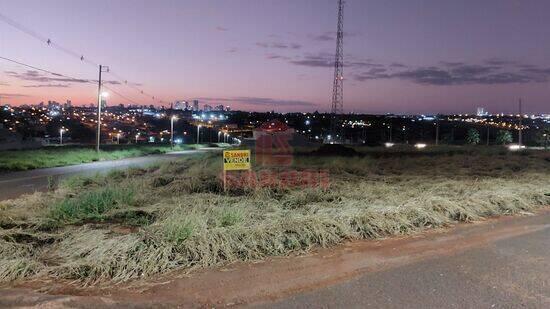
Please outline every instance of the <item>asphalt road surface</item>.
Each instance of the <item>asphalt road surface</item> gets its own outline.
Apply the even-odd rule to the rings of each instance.
[[[0,174],[0,200],[12,199],[24,194],[47,190],[50,181],[56,182],[64,178],[76,175],[82,175],[100,173],[116,169],[122,169],[137,166],[145,166],[160,162],[173,160],[186,155],[208,151],[219,151],[219,148],[203,148],[199,150],[190,150],[173,152],[165,154],[129,158],[116,160],[87,163],[76,165],[40,169]]]

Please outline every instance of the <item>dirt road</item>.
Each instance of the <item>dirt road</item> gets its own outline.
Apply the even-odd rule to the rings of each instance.
[[[205,307],[248,306],[264,308],[500,308],[550,308],[550,208],[534,215],[519,217],[507,217],[474,224],[464,224],[445,230],[433,231],[413,236],[375,241],[356,241],[331,249],[322,249],[300,256],[274,258],[260,263],[238,263],[216,270],[195,271],[189,276],[177,278],[174,274],[155,279],[140,287],[112,287],[78,290],[64,283],[28,283],[13,288],[0,290],[0,307],[20,306],[75,307]],[[49,290],[48,295],[31,291],[39,288]]]

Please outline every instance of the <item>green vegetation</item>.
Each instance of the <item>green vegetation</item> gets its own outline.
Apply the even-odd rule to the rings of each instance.
[[[472,147],[463,152],[452,150],[423,151],[373,149],[348,157],[297,155],[293,163],[296,169],[327,169],[330,180],[330,188],[233,188],[224,194],[219,177],[221,167],[220,154],[195,155],[149,168],[135,168],[92,177],[79,177],[62,182],[57,189],[46,193],[36,193],[15,200],[0,202],[0,281],[8,282],[30,278],[66,279],[84,284],[106,284],[140,279],[174,270],[190,271],[198,267],[209,267],[238,261],[259,260],[271,256],[303,252],[316,247],[328,247],[352,239],[367,239],[409,234],[428,229],[500,215],[511,215],[550,205],[550,154],[546,152],[506,152],[496,148]]]
[[[501,145],[505,145],[511,143],[512,143],[513,139],[511,132],[504,130],[499,130],[497,134],[496,141],[497,144]]]
[[[466,139],[468,144],[473,145],[478,145],[480,142],[481,141],[479,132],[475,129],[469,129],[467,134],[467,138]]]
[[[103,150],[98,154],[93,146],[87,147],[50,147],[34,150],[0,151],[0,171],[16,171],[70,165],[97,161],[121,159],[123,158],[165,153],[172,150],[168,145],[109,145],[101,147]],[[194,149],[198,147],[203,147],[204,145],[179,145],[173,149],[178,150]]]
[[[105,187],[85,192],[73,198],[64,199],[59,202],[54,204],[50,209],[48,216],[57,224],[64,223],[79,223],[86,220],[102,220],[105,213],[113,209],[119,208],[123,206],[131,205],[134,201],[135,192],[132,187]]]

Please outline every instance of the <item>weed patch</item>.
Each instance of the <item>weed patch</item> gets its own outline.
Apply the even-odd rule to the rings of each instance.
[[[116,188],[110,187],[98,189],[90,192],[85,192],[75,197],[67,198],[53,205],[48,214],[48,218],[52,220],[56,223],[74,224],[84,221],[94,220],[101,221],[106,213],[111,210],[126,206],[130,206],[135,200],[135,190],[132,188],[120,187]]]

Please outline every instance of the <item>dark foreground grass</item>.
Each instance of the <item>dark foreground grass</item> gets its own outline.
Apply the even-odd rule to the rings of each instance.
[[[119,159],[140,156],[165,153],[172,150],[169,145],[111,145],[104,146],[102,151],[98,154],[93,146],[87,147],[49,147],[40,149],[32,150],[0,151],[0,172],[4,171],[18,171],[42,168],[71,165],[98,161]],[[174,150],[196,149],[205,145],[178,145]]]
[[[88,191],[74,197],[70,197],[52,205],[47,216],[52,220],[53,225],[58,226],[62,224],[74,224],[89,221],[100,221],[104,219],[103,215],[107,212],[117,208],[131,206],[135,201],[135,189],[130,186],[128,187],[105,187]]]
[[[369,239],[409,234],[428,229],[448,226],[457,222],[468,222],[493,216],[526,213],[550,204],[550,153],[526,152],[516,153],[493,151],[458,153],[434,152],[424,156],[413,150],[384,155],[385,150],[358,157],[326,157],[296,156],[293,169],[328,169],[330,180],[330,188],[278,188],[234,189],[224,194],[219,177],[221,166],[221,155],[192,156],[145,169],[135,168],[94,177],[80,177],[66,181],[55,191],[35,194],[16,200],[0,202],[0,282],[37,278],[54,280],[67,279],[83,284],[101,284],[140,279],[174,270],[190,271],[195,268],[227,264],[236,261],[258,260],[273,256],[306,251],[316,247],[328,247],[353,239]]]

